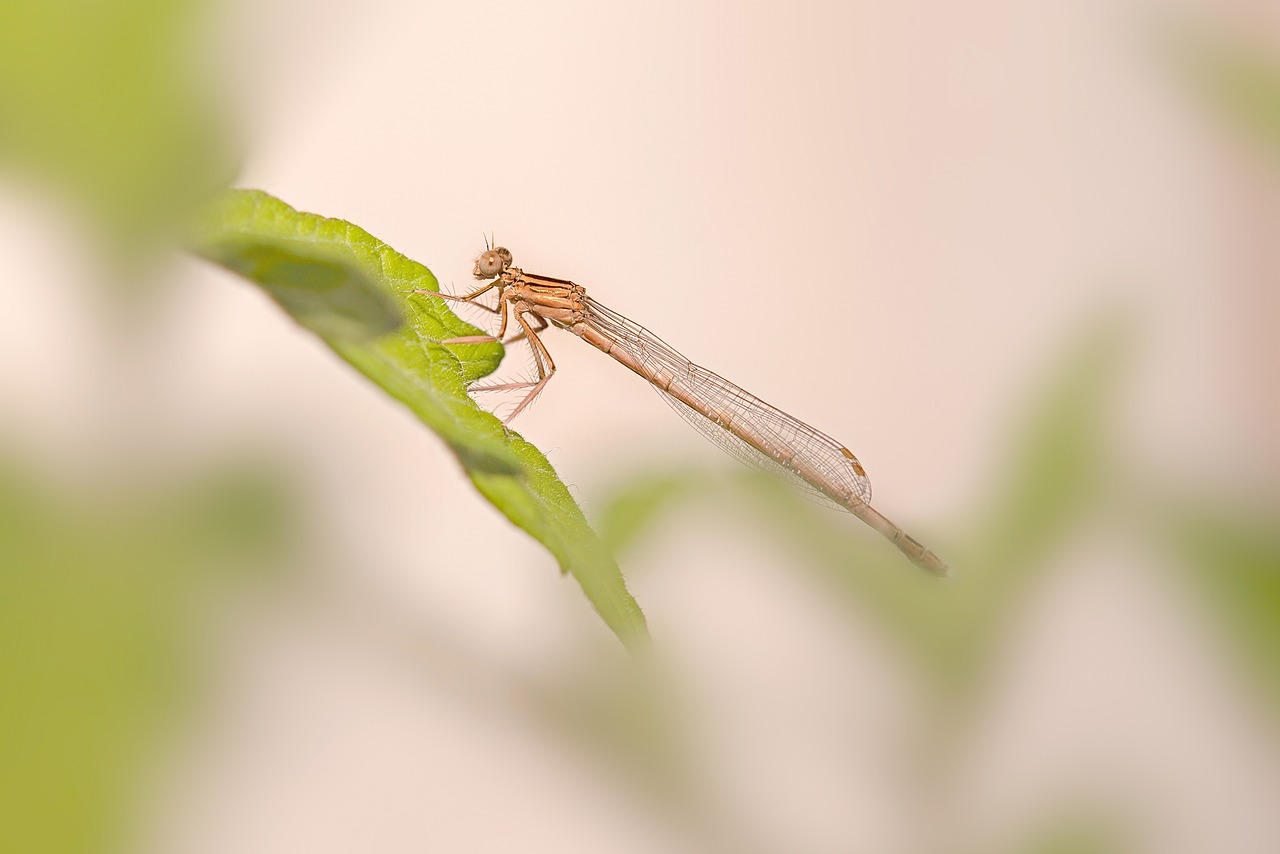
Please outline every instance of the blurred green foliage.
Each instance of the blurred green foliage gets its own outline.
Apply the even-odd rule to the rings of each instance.
[[[1015,849],[1016,854],[1117,854],[1134,849],[1125,832],[1115,823],[1103,821],[1087,816],[1071,816],[1051,824],[1043,829],[1024,845]]]
[[[1215,36],[1196,31],[1182,34],[1175,42],[1175,51],[1192,86],[1208,105],[1231,124],[1241,129],[1247,137],[1257,140],[1275,156],[1280,157],[1280,59],[1274,52],[1240,37]]]
[[[1231,508],[1185,498],[1162,514],[1158,529],[1172,558],[1185,568],[1222,629],[1271,703],[1280,711],[1280,511],[1244,505]]]
[[[260,283],[298,322],[319,334],[337,353],[408,408],[448,444],[479,491],[514,523],[546,546],[564,570],[574,576],[601,617],[624,643],[635,644],[647,636],[643,614],[627,589],[620,570],[543,454],[474,403],[466,393],[467,384],[495,370],[504,352],[498,343],[443,346],[441,339],[478,335],[483,331],[462,322],[438,300],[414,291],[439,289],[433,273],[350,223],[297,211],[263,192],[230,191],[204,216],[196,238],[196,252]],[[388,331],[393,316],[405,318],[400,328]]]
[[[1187,483],[1161,495],[1155,534],[1164,542],[1171,557],[1189,573],[1217,621],[1273,705],[1280,709],[1280,507],[1254,505],[1238,498],[1224,503],[1203,498],[1204,490]],[[1260,143],[1276,163],[1280,165],[1280,57],[1254,36],[1184,31],[1174,43],[1185,75],[1204,103],[1246,137]]]
[[[291,531],[288,488],[258,465],[224,465],[212,475],[142,490],[125,482],[54,491],[45,476],[0,459],[0,851],[48,854],[86,854],[121,848],[133,829],[126,824],[154,751],[193,684],[200,615],[218,595],[257,578],[261,570],[275,565]]]
[[[616,554],[629,549],[659,522],[662,515],[678,504],[695,498],[709,486],[707,479],[686,471],[650,471],[636,475],[612,491],[595,514],[596,527],[607,546]]]
[[[226,184],[235,169],[226,131],[229,122],[213,107],[212,96],[192,58],[210,55],[199,41],[199,26],[208,13],[202,0],[8,0],[0,6],[0,164],[53,186],[84,208],[106,237],[101,246],[122,255],[162,243],[193,208]]]

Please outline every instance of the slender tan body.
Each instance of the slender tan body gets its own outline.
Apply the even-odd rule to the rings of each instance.
[[[587,299],[585,289],[570,281],[528,273],[511,265],[510,253],[500,247],[489,250],[476,261],[475,277],[495,280],[464,298],[423,291],[419,293],[470,302],[494,287],[499,289],[499,305],[494,311],[503,315],[498,335],[452,340],[456,344],[503,339],[510,315],[522,328],[511,340],[528,337],[539,375],[537,381],[473,387],[476,391],[523,389],[529,390],[508,420],[514,417],[535,398],[555,372],[554,363],[537,333],[551,324],[570,331],[619,362],[674,399],[805,482],[828,499],[849,511],[895,544],[912,562],[938,576],[947,576],[947,567],[936,555],[875,509],[852,489],[835,482],[794,447],[771,441],[733,411],[695,393],[674,374],[644,363],[625,342],[593,320],[591,308],[595,303]],[[865,471],[849,449],[836,445],[852,470],[865,480]],[[725,387],[739,388],[717,377]]]

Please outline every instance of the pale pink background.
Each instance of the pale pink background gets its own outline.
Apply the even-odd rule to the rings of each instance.
[[[877,505],[909,528],[963,524],[965,503],[986,492],[1025,401],[1097,309],[1130,309],[1144,340],[1116,439],[1148,466],[1270,489],[1276,477],[1275,349],[1258,317],[1275,319],[1276,193],[1248,145],[1208,118],[1161,49],[1162,27],[1186,21],[1277,22],[1206,0],[733,4],[695,3],[303,3],[244,3],[223,25],[236,58],[248,157],[237,185],[267,190],[298,208],[352,220],[463,289],[483,233],[492,230],[526,268],[578,281],[697,360],[848,443],[875,478]],[[245,438],[284,448],[310,472],[309,496],[332,552],[312,557],[331,571],[312,600],[247,610],[220,638],[215,698],[159,783],[145,834],[150,850],[170,852],[651,851],[700,850],[594,766],[526,722],[510,697],[517,679],[573,667],[586,647],[608,656],[612,641],[571,580],[473,491],[444,446],[249,286],[205,265],[182,263],[159,378],[175,387],[172,411],[157,413],[152,440],[177,452]],[[1060,555],[1065,571],[1034,596],[977,740],[961,759],[947,829],[982,851],[1009,845],[1054,803],[1120,802],[1138,822],[1138,851],[1276,851],[1279,772],[1262,714],[1188,597],[1103,535]],[[696,704],[695,733],[722,798],[766,850],[899,852],[919,838],[918,818],[887,757],[902,749],[920,691],[870,626],[851,626],[821,593],[786,570],[789,557],[730,518],[706,515],[669,526],[624,564],[656,637]],[[546,335],[562,373],[516,427],[546,453],[586,507],[615,478],[657,461],[722,462],[641,383],[594,350],[554,331]],[[19,327],[78,322],[75,292],[49,288],[0,311],[13,429],[33,437],[65,434],[93,384],[71,349],[43,354],[56,394],[25,383],[16,364],[42,345]],[[56,252],[25,209],[2,212],[4,251],[35,269]]]

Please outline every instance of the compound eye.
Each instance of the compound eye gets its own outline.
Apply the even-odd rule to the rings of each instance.
[[[487,279],[495,277],[500,274],[510,262],[511,258],[510,253],[501,248],[487,250],[476,259],[474,271],[475,277],[479,279]]]

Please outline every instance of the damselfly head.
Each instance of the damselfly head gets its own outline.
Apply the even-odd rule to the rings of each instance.
[[[487,250],[476,259],[473,274],[476,279],[485,280],[496,277],[512,264],[512,254],[504,247],[494,247]]]

